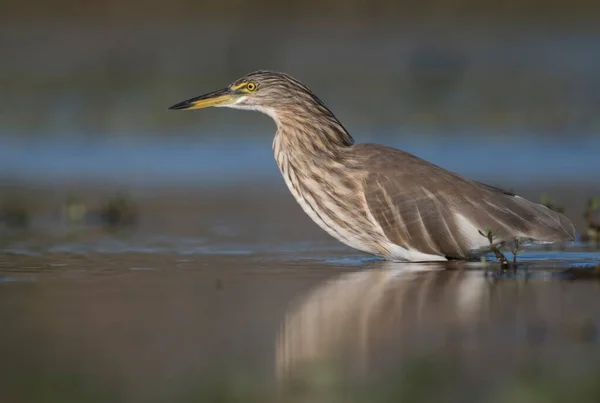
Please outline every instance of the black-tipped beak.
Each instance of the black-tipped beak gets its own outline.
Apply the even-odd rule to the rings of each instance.
[[[182,110],[197,109],[215,106],[221,106],[233,103],[239,98],[239,95],[233,92],[229,88],[226,88],[203,95],[181,102],[169,107],[170,110]]]
[[[191,101],[193,100],[191,99],[189,100],[183,101],[176,104],[168,108],[170,110],[176,110],[181,109],[183,110],[188,109],[193,105]]]

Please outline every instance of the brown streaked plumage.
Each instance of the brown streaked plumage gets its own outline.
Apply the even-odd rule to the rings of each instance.
[[[485,252],[490,242],[478,232],[491,230],[498,243],[510,241],[516,237],[551,242],[574,239],[574,227],[568,218],[541,205],[530,202],[518,196],[462,177],[400,150],[373,144],[357,144],[329,109],[303,84],[286,74],[259,70],[242,77],[224,89],[176,104],[169,109],[191,109],[219,106],[260,111],[272,117],[277,126],[273,149],[277,163],[290,190],[305,212],[328,233],[351,247],[392,260],[411,261],[425,261],[469,258]]]

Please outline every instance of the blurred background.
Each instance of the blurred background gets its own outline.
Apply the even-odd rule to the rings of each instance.
[[[266,116],[222,110],[180,113],[166,110],[175,102],[225,86],[239,76],[259,68],[285,71],[305,82],[323,99],[359,142],[381,142],[407,150],[444,167],[480,180],[518,191],[539,201],[543,194],[572,204],[580,227],[586,197],[598,191],[600,108],[600,6],[594,1],[511,1],[495,2],[467,0],[407,2],[326,1],[288,2],[268,1],[130,1],[78,2],[58,0],[51,3],[4,0],[0,20],[0,44],[4,58],[0,66],[0,181],[13,191],[15,187],[63,186],[70,183],[105,182],[127,188],[178,183],[187,186],[259,183],[283,188],[269,149],[275,126]],[[564,198],[565,191],[577,198]]]
[[[286,189],[270,151],[275,125],[264,115],[223,109],[183,112],[166,110],[175,103],[225,86],[237,78],[258,68],[285,71],[302,81],[318,95],[359,142],[377,142],[403,149],[448,169],[565,211],[583,236],[600,238],[600,119],[600,2],[589,0],[423,0],[419,1],[359,0],[250,1],[132,0],[78,1],[2,0],[0,16],[0,359],[0,402],[325,401],[469,401],[488,395],[500,402],[598,401],[597,280],[576,283],[570,275],[547,283],[550,275],[491,278],[461,274],[386,277],[392,271],[331,239],[306,217]],[[320,364],[287,400],[272,393],[275,371],[331,359],[323,354],[344,337],[352,365],[383,383],[339,385],[334,371]],[[565,269],[564,255],[533,254],[529,261],[549,259],[542,270]],[[399,372],[386,372],[386,356],[415,352]],[[579,264],[598,263],[597,246],[578,251]],[[396,341],[406,328],[412,329],[407,345]],[[426,298],[411,294],[415,284],[430,295]],[[474,337],[455,349],[463,331]],[[491,309],[471,311],[482,304]]]

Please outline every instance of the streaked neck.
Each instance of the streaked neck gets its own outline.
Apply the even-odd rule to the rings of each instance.
[[[297,152],[313,154],[334,154],[341,149],[346,148],[354,144],[354,140],[333,114],[323,106],[310,110],[307,108],[296,108],[292,110],[278,111],[272,111],[274,120],[277,124],[278,129],[276,136],[280,137],[283,146],[290,152]]]

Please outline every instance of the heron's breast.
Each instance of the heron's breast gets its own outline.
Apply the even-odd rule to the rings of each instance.
[[[303,210],[310,218],[329,234],[340,241],[356,249],[369,253],[380,255],[381,251],[377,243],[379,235],[367,216],[366,207],[359,193],[359,182],[351,179],[343,171],[321,163],[315,163],[308,157],[304,159],[296,157],[291,157],[287,153],[275,151],[276,160],[288,188]]]

